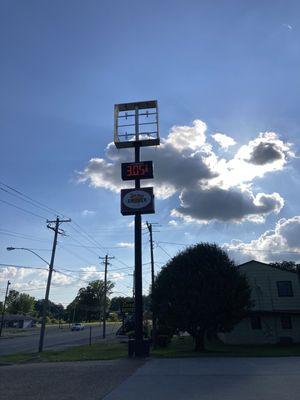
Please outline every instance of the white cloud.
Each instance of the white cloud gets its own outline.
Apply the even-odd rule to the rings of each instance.
[[[245,242],[238,240],[233,240],[229,243],[224,244],[224,248],[228,251],[231,256],[239,262],[248,261],[251,259],[267,262],[288,260],[289,261],[300,261],[300,216],[295,216],[288,219],[280,219],[276,224],[274,230],[269,230],[262,234],[260,237],[249,242]]]
[[[97,270],[97,267],[92,265],[90,266],[84,267],[79,270],[80,277],[82,280],[91,281],[104,278],[104,272],[102,271]]]
[[[108,278],[112,280],[123,280],[125,276],[124,273],[112,272],[110,273],[108,273]]]
[[[212,135],[212,137],[223,149],[228,150],[229,147],[235,145],[236,143],[236,141],[232,138],[225,134],[220,133],[216,133]]]
[[[116,246],[119,246],[125,248],[132,248],[134,247],[134,243],[128,242],[120,242],[116,244],[118,245]]]
[[[296,156],[292,150],[292,144],[281,140],[276,133],[272,132],[259,133],[258,137],[251,141],[246,145],[241,146],[235,155],[231,160],[227,161],[223,159],[216,161],[215,169],[218,173],[217,177],[212,179],[208,182],[210,186],[217,186],[226,189],[253,182],[255,178],[262,178],[265,174],[282,170],[285,166],[290,158]]]
[[[87,217],[95,215],[97,213],[94,211],[85,209],[85,210],[82,211],[81,214],[83,217]]]
[[[177,195],[181,205],[171,212],[173,217],[182,217],[188,221],[195,221],[208,222],[212,220],[240,222],[246,220],[251,220],[257,222],[263,222],[269,213],[278,213],[285,203],[278,193],[269,194],[259,193],[255,195],[254,180],[274,171],[280,171],[294,155],[291,149],[292,145],[280,139],[276,133],[272,132],[261,133],[254,139],[239,148],[233,158],[229,160],[220,157],[213,151],[212,147],[206,140],[207,125],[202,121],[196,119],[191,126],[173,126],[168,135],[155,150],[151,148],[143,148],[143,160],[153,160],[155,181],[145,181],[144,186],[154,185],[156,199],[166,199],[173,195]],[[106,158],[92,158],[84,170],[79,175],[79,182],[89,182],[90,186],[105,188],[118,193],[121,187],[132,186],[132,183],[125,183],[121,181],[120,172],[120,162],[132,160],[133,156],[132,149],[117,150],[114,144],[110,143],[106,149]],[[224,134],[217,133],[212,136],[225,148],[235,143],[233,139]],[[219,194],[225,204],[216,199]],[[199,205],[204,201],[205,207]]]
[[[155,150],[147,148],[143,148],[143,159],[148,160],[153,160],[155,181],[146,181],[144,186],[154,185],[156,197],[166,199],[188,185],[192,186],[202,179],[209,179],[216,175],[210,164],[212,155],[211,146],[205,143],[205,136],[206,124],[199,120],[195,120],[192,126],[176,126],[172,127],[170,132],[166,139],[162,139],[161,144]],[[120,162],[132,160],[133,156],[133,152],[127,149],[120,151],[116,149],[114,143],[110,143],[106,149],[106,155],[107,159],[101,158],[92,158],[88,163],[85,169],[79,173],[79,182],[89,182],[90,186],[105,188],[118,193],[121,187],[131,187],[133,183],[121,182]]]
[[[199,120],[195,120],[192,127],[190,126],[173,126],[165,142],[165,143],[170,144],[179,151],[190,150],[196,151],[202,148],[206,141],[206,137],[205,133],[207,129],[207,125],[203,121]]]
[[[176,227],[174,226],[178,226],[178,222],[175,220],[171,220],[167,223],[170,225]]]

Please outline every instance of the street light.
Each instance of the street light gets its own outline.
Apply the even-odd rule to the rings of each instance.
[[[49,266],[49,271],[47,284],[45,298],[44,302],[43,309],[42,323],[40,333],[39,348],[39,352],[43,352],[43,346],[45,330],[46,320],[46,314],[48,306],[48,302],[50,286],[51,276],[53,268],[53,265],[51,268],[51,264],[50,264],[36,252],[28,248],[19,247],[15,247],[9,246],[11,247],[7,247],[7,251],[20,250],[28,251],[36,256],[44,262]]]
[[[20,250],[24,250],[32,253],[42,260],[44,262],[49,266],[50,266],[48,262],[37,253],[34,251],[28,248],[18,247],[13,247],[9,246],[11,247],[7,247],[7,251]]]

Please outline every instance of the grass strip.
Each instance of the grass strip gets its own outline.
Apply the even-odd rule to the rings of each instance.
[[[54,351],[45,351],[42,353],[25,353],[8,355],[0,357],[0,362],[11,362],[15,363],[26,362],[51,362],[74,361],[99,360],[109,360],[123,358],[127,356],[127,344],[119,343],[114,341],[114,342],[97,343],[90,345],[85,345],[68,348],[64,350]]]
[[[300,345],[298,344],[286,346],[274,345],[226,345],[220,342],[216,342],[206,343],[206,349],[202,352],[195,352],[193,340],[190,336],[180,337],[174,337],[168,347],[164,348],[158,348],[152,351],[151,355],[155,357],[175,358],[184,357],[259,357],[273,357],[296,356],[300,356]]]
[[[300,345],[278,346],[280,345],[225,345],[219,342],[209,343],[206,344],[206,350],[200,353],[194,351],[194,347],[193,338],[188,337],[174,337],[168,347],[151,350],[151,357],[173,358],[188,357],[277,357],[300,356]],[[86,345],[71,347],[64,350],[54,351],[45,351],[42,353],[27,353],[8,355],[0,357],[0,362],[10,362],[14,363],[33,362],[53,362],[76,361],[99,360],[108,360],[124,358],[128,356],[127,343],[111,342],[103,342],[95,343],[90,346]]]

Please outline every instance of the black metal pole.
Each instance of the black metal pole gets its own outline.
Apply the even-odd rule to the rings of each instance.
[[[135,356],[140,357],[144,357],[143,344],[143,309],[142,286],[142,242],[141,227],[142,221],[141,214],[135,214],[135,277],[134,275],[135,281]],[[135,150],[135,162],[140,162],[140,147],[138,143],[136,143]],[[136,132],[138,138],[138,110],[136,110]],[[136,178],[135,183],[135,189],[140,189],[140,180]]]

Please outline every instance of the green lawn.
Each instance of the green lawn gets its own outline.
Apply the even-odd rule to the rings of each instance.
[[[99,360],[106,360],[123,358],[127,356],[127,344],[120,343],[113,341],[115,342],[103,342],[92,344],[91,346],[87,345],[72,347],[59,351],[45,351],[42,353],[37,353],[19,354],[3,356],[0,357],[0,362],[38,362],[43,361],[47,362],[72,361]]]
[[[191,337],[186,337],[182,338],[174,337],[171,343],[168,347],[151,350],[151,357],[164,357],[168,358],[183,357],[273,357],[296,356],[300,356],[300,345],[283,346],[271,345],[225,345],[221,343],[206,343],[206,351],[199,353],[194,351],[193,341]],[[127,343],[111,342],[101,342],[90,345],[78,346],[59,351],[46,351],[40,354],[38,353],[10,355],[0,357],[0,362],[48,362],[71,361],[100,360],[107,360],[123,358],[127,357]]]
[[[199,353],[194,351],[194,346],[192,338],[187,336],[180,338],[174,337],[171,343],[168,347],[155,349],[152,353],[153,356],[158,357],[208,357],[212,356],[227,357],[270,357],[293,356],[300,356],[300,345],[281,346],[275,345],[224,345],[222,342],[206,343],[206,351]]]

